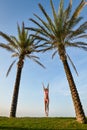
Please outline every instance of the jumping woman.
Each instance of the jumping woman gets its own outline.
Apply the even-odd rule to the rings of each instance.
[[[49,112],[49,83],[46,89],[44,86],[44,83],[43,85],[44,95],[44,99],[45,111],[46,116],[48,116]]]

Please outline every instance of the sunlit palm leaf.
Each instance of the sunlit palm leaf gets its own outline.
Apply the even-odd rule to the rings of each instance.
[[[17,28],[18,32],[19,41],[21,41],[21,32],[19,24],[17,24]]]
[[[10,46],[3,43],[0,43],[0,47],[2,47],[2,48],[7,50],[11,52],[15,52]]]
[[[72,19],[71,17],[72,20],[78,17],[80,13],[83,8],[87,3],[87,2],[86,2],[83,0],[81,0],[80,4],[78,6],[73,14]]]
[[[14,44],[12,44],[12,45],[14,48],[18,48],[18,45],[17,44],[19,44],[19,42],[18,39],[15,36],[10,36],[11,38],[14,41]],[[11,45],[11,44],[10,45]]]
[[[72,20],[70,19],[66,24],[66,25],[68,28],[68,30],[72,30],[75,26],[76,28],[76,26],[83,18],[84,17],[79,17],[77,18]]]
[[[64,0],[61,0],[60,3],[58,11],[58,16],[57,21],[58,21],[56,26],[58,30],[57,32],[59,33],[63,30],[64,18],[65,20],[64,16],[64,12],[63,14],[64,10],[63,12],[64,4]]]
[[[61,17],[63,13],[64,0],[60,0],[60,3],[58,11],[58,17]]]
[[[55,27],[51,19],[48,14],[47,14],[45,10],[41,4],[39,4],[39,6],[41,10],[45,16],[48,22],[50,27],[53,32],[55,31]]]
[[[38,20],[39,19],[47,29],[49,31],[50,31],[49,26],[49,24],[48,24],[38,16],[39,15],[34,14],[35,18],[36,16]]]
[[[11,40],[10,36],[9,36],[6,34],[2,32],[0,32],[0,36],[1,36],[6,40],[9,42],[14,44],[15,43]]]
[[[78,6],[72,16],[70,20],[69,28],[72,27],[73,23],[78,17],[83,8],[87,3],[87,2],[84,2],[84,0],[81,0],[80,4]]]
[[[49,37],[49,32],[46,30],[45,30],[46,29],[37,22],[33,19],[29,19],[38,26],[43,30],[44,30],[45,34],[46,35],[48,35]]]
[[[50,0],[51,5],[52,9],[52,11],[54,19],[55,25],[58,25],[58,20],[56,12],[54,8],[54,6],[52,0]]]
[[[65,20],[65,24],[67,22],[70,16],[72,7],[72,0],[70,0],[69,4],[65,11],[64,10]]]
[[[21,33],[24,38],[26,38],[26,35],[24,27],[24,21],[22,24],[22,32]]]
[[[74,31],[72,33],[70,37],[72,38],[76,36],[76,37],[84,33],[85,33],[85,32],[87,29],[87,22],[84,22],[84,23],[79,26],[81,27],[79,27]]]
[[[73,31],[73,30],[69,32],[69,30],[67,30],[68,35],[65,36],[67,36],[66,39],[69,40],[73,39],[71,40],[78,39],[77,37],[78,37],[83,34],[84,34],[87,29],[87,22],[84,22],[83,24],[79,26],[76,30]],[[75,25],[80,22],[78,21],[82,19],[82,18],[83,17],[80,17],[76,20],[77,22],[73,23],[72,27],[73,26],[77,26]],[[66,26],[67,26],[67,25],[66,24]],[[66,28],[66,27],[65,26],[65,28]],[[70,28],[69,27],[69,29],[70,29]]]

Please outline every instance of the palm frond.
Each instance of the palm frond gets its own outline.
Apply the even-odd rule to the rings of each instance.
[[[38,33],[39,34],[43,35],[44,37],[49,36],[41,29],[39,28],[29,27],[24,28]],[[29,35],[32,36],[32,34]]]
[[[73,68],[77,75],[78,77],[78,73],[74,64],[68,54],[66,55],[70,62]]]
[[[58,12],[58,17],[61,17],[63,13],[64,0],[60,0],[60,2]]]
[[[26,40],[28,37],[28,30],[25,30],[24,21],[22,24],[22,28],[21,32],[23,43],[27,41]]]
[[[77,38],[79,36],[83,34],[84,34],[87,29],[87,22],[85,22],[79,26],[74,32],[73,30],[70,36],[69,34],[69,39],[71,39],[72,37],[73,40]]]
[[[21,40],[21,32],[19,24],[17,24],[17,27],[19,40]]]
[[[19,42],[18,42],[20,46],[20,47],[24,46],[25,40],[27,37],[27,32],[25,32],[24,23],[22,23],[22,27],[21,29],[18,23],[18,36],[19,40],[18,38]]]
[[[11,37],[4,33],[0,31],[0,35],[6,40],[9,42],[7,43],[11,43],[14,44],[13,39],[12,41]]]
[[[78,42],[73,43],[73,45],[75,44],[78,45],[86,47],[85,46],[87,47],[87,43],[85,42],[78,41]]]
[[[7,50],[11,52],[15,52],[15,50],[8,45],[4,44],[5,43],[0,43],[0,47],[2,47],[2,48]]]
[[[37,40],[39,41],[35,42],[35,46],[39,44],[41,41],[42,40]]]
[[[46,67],[41,63],[37,60],[33,58],[32,60],[45,69]]]
[[[14,36],[10,35],[12,36],[10,36],[11,38],[14,42],[15,43],[11,45],[15,48],[19,48],[18,47],[17,43],[18,45],[19,43],[18,39]]]
[[[87,30],[87,22],[84,22],[84,23],[80,25],[80,27],[75,31],[81,32],[79,31],[84,32]]]
[[[43,53],[47,51],[51,50],[55,47],[52,46],[50,46],[42,50]]]
[[[56,29],[57,35],[59,33],[60,34],[63,29],[64,21],[65,18],[63,17],[65,17],[64,14],[63,8],[64,6],[64,0],[61,0],[59,5],[58,14],[56,20],[56,24],[55,22],[56,26],[57,31]]]
[[[66,24],[66,25],[68,29],[68,30],[72,30],[75,26],[76,28],[76,26],[83,18],[84,17],[79,17],[77,18],[72,20],[70,19]]]
[[[52,22],[49,16],[46,12],[42,5],[41,4],[37,4],[39,5],[39,7],[46,18],[50,25],[52,25]]]
[[[44,48],[48,47],[48,45],[46,41],[45,43],[43,43],[32,48],[36,49],[35,50],[39,48]]]
[[[30,57],[36,59],[40,59],[38,56],[30,55]]]
[[[81,46],[78,47],[82,49],[85,51],[87,51],[87,47]]]
[[[39,4],[39,6],[42,12],[46,18],[52,31],[54,32],[55,28],[55,27],[51,19],[48,14],[47,14],[45,10],[41,4]]]
[[[84,2],[84,0],[81,0],[80,4],[79,4],[75,10],[75,11],[72,16],[69,22],[70,24],[69,23],[69,28],[73,27],[73,25],[75,25],[77,19],[80,14],[80,13],[85,5],[87,4],[87,2]],[[78,22],[77,21],[77,23],[78,23]]]
[[[31,59],[39,65],[45,69],[46,67],[35,58],[34,56],[32,57],[29,55],[26,56],[30,59]]]
[[[59,6],[58,12],[58,16],[57,21],[58,21],[56,26],[59,31],[58,30],[59,34],[60,34],[63,29],[64,24],[65,20],[64,9],[64,0],[61,0]]]
[[[87,34],[83,34],[85,35],[81,35],[77,37],[77,39],[82,38],[87,38]]]
[[[22,24],[22,36],[25,36],[25,32],[24,25],[24,21]]]
[[[49,24],[48,24],[37,15],[35,13],[34,16],[45,26],[43,27],[47,27],[45,28],[50,32]]]
[[[52,55],[52,60],[58,51],[57,49]]]
[[[30,35],[34,37],[37,39],[44,41],[48,41],[46,38],[38,35],[37,36],[33,34]]]
[[[82,49],[86,51],[87,51],[86,43],[84,42],[80,43],[82,42],[73,41],[78,38],[79,38],[86,37],[85,32],[87,28],[87,24],[86,22],[82,24],[82,25],[77,28],[76,27],[83,18],[79,16],[81,11],[82,11],[83,7],[87,4],[84,0],[81,0],[80,4],[77,7],[73,14],[71,15],[72,4],[72,0],[70,0],[68,7],[64,10],[64,0],[60,0],[60,6],[59,4],[58,14],[57,14],[52,0],[50,0],[51,7],[54,21],[51,18],[48,14],[44,8],[40,3],[39,6],[39,7],[41,11],[45,17],[46,18],[46,22],[39,16],[35,14],[34,15],[39,21],[41,23],[37,23],[39,22],[33,19],[29,19],[37,26],[36,28],[34,27],[26,28],[32,31],[37,32],[38,34],[36,37],[35,34],[30,34],[37,40],[39,40],[46,43],[44,47],[42,44],[42,48],[38,50],[37,47],[36,48],[37,50],[34,51],[39,52],[45,52],[49,50],[56,49],[52,56],[52,58],[54,57],[57,52],[59,46],[58,45],[58,44],[62,44],[66,47],[74,47]],[[69,57],[68,59],[70,59]],[[82,37],[81,36],[82,34]],[[75,70],[75,67],[74,68]]]
[[[52,45],[48,45],[48,42],[45,42],[41,44],[36,46],[33,48],[33,52],[43,52],[48,48],[52,47]]]
[[[67,22],[70,16],[71,11],[72,7],[72,0],[70,0],[69,4],[65,11],[64,10],[65,20],[65,24]]]
[[[83,46],[87,46],[87,43],[85,42],[78,41],[76,42],[69,42],[71,41],[65,43],[66,48],[68,46],[72,46],[70,47],[75,46],[79,46],[79,45]]]
[[[19,57],[19,53],[13,53],[11,57]]]
[[[30,21],[31,21],[41,28],[42,31],[46,33],[44,34],[49,36],[49,33],[46,29],[33,19],[30,19]]]
[[[87,2],[86,2],[83,0],[81,0],[80,4],[78,6],[73,14],[71,19],[73,20],[74,19],[78,17],[80,13],[83,8],[87,3]]]
[[[52,0],[50,0],[50,2],[51,6],[54,19],[55,25],[57,25],[58,21],[57,15],[55,10],[54,7]]]
[[[85,50],[86,52],[87,50],[87,43],[83,42],[79,42],[71,43],[70,42],[68,43],[67,41],[66,46],[67,47],[73,47]]]
[[[11,70],[13,66],[16,61],[15,59],[10,66],[7,72],[6,77],[10,74],[9,73]]]

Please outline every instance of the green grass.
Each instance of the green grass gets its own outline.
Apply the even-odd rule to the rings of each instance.
[[[49,118],[51,117],[45,118],[14,118],[0,117],[0,130],[58,130],[65,129],[63,130],[67,129],[70,130],[70,129],[74,130],[74,129],[78,130],[77,129],[81,130],[82,128],[82,130],[85,129],[87,130],[87,124],[80,124],[74,119],[76,118]]]

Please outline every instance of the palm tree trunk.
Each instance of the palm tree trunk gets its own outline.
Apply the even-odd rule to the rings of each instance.
[[[72,97],[73,103],[75,108],[76,118],[78,122],[82,123],[86,123],[86,119],[85,116],[81,103],[78,92],[76,88],[76,85],[75,85],[73,77],[68,64],[67,59],[65,61],[64,58],[61,58],[64,68],[66,75],[69,85]]]
[[[12,101],[10,113],[10,117],[16,117],[16,112],[17,106],[18,96],[20,83],[21,76],[22,68],[24,67],[19,67],[18,65],[16,78],[14,89]]]

